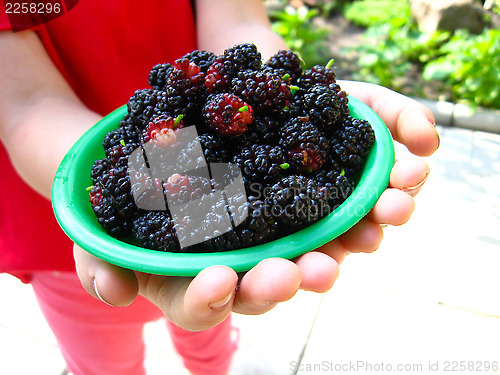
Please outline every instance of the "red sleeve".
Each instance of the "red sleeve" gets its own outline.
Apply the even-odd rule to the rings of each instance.
[[[10,21],[9,21],[4,2],[2,1],[0,1],[0,31],[7,31],[5,30],[11,31]]]
[[[49,0],[42,3],[31,0],[23,0],[23,2],[9,0],[0,2],[0,31],[11,31],[16,32],[30,29],[34,31],[38,32],[44,24],[65,14],[67,8],[63,4],[60,0]],[[69,0],[72,9],[78,0]],[[47,11],[50,8],[51,12]]]

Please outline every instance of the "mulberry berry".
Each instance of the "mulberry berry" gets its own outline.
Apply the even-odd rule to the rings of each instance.
[[[203,198],[206,195],[210,195],[213,190],[214,186],[212,185],[212,181],[207,178],[192,175],[186,176],[188,175],[173,174],[163,185],[163,186],[167,199],[168,205],[174,205],[183,204]]]
[[[317,84],[319,84],[327,86],[333,83],[336,83],[336,76],[334,70],[328,66],[328,63],[327,66],[316,65],[309,69],[305,71],[300,79],[298,84],[302,89],[306,90]]]
[[[153,89],[143,89],[141,90],[136,90],[133,95],[129,100],[127,104],[129,120],[139,131],[142,131],[149,123],[154,115],[159,115],[162,113],[159,113],[162,108],[158,106],[158,103],[162,101],[162,95],[165,95],[164,91]]]
[[[146,248],[169,252],[179,252],[181,249],[177,238],[174,221],[169,216],[166,212],[156,212],[152,211],[143,214],[133,221],[133,234],[140,244],[142,246]]]
[[[254,106],[254,110],[260,113],[278,113],[284,109],[287,105],[292,96],[290,88],[278,75],[263,71],[258,71],[246,70],[238,73],[237,77],[232,80],[231,87],[232,92]]]
[[[202,50],[196,50],[187,54],[182,57],[198,66],[203,73],[206,73],[215,60],[217,56],[213,53],[208,51]]]
[[[282,130],[280,141],[280,145],[286,150],[288,159],[291,165],[298,171],[309,172],[319,170],[325,162],[330,145],[328,139],[306,118],[297,117],[287,122]]]
[[[210,251],[226,251],[250,247],[271,241],[278,237],[278,224],[267,209],[264,202],[256,199],[251,198],[237,207],[229,207],[230,212],[234,212],[238,210],[245,210],[245,218],[239,225],[229,231],[214,237],[205,241],[205,244]],[[224,220],[220,215],[209,215],[205,221],[206,225],[213,225],[213,221]]]
[[[112,236],[116,238],[121,238],[130,235],[130,223],[119,210],[115,208],[111,198],[103,196],[101,187],[96,185],[92,187],[89,193],[89,198],[95,215],[100,225]]]
[[[118,146],[125,147],[128,145],[129,149],[131,147],[136,148],[140,143],[140,138],[135,126],[131,125],[131,124],[127,122],[115,130],[108,132],[103,141],[103,145],[106,155],[111,155],[113,148]]]
[[[307,116],[311,122],[322,131],[328,134],[333,134],[339,127],[344,119],[348,116],[349,112],[347,101],[347,96],[344,91],[341,91],[339,86],[334,83],[329,86],[315,85],[302,94],[295,96],[291,104],[291,113],[295,116]]]
[[[224,54],[216,58],[213,63],[209,68],[205,80],[205,84],[209,93],[216,93],[229,90],[232,78],[234,78],[239,71],[248,69],[253,70],[258,70],[261,66],[261,55],[254,44],[245,43],[247,44],[240,44],[225,50]]]
[[[220,94],[213,94],[208,98],[203,110],[203,115],[205,122],[209,128],[217,132],[223,136],[240,135],[244,133],[248,130],[248,125],[253,122],[253,110],[251,106],[235,95],[224,93]]]
[[[111,166],[107,169],[103,169],[101,177],[96,181],[101,188],[101,192],[104,197],[111,199],[115,208],[125,216],[134,216],[138,209],[133,196],[130,178],[128,171],[127,164],[123,165]]]
[[[152,141],[160,145],[164,145],[165,146],[171,143],[172,138],[172,134],[175,130],[183,128],[184,124],[182,120],[183,116],[184,115],[180,115],[175,118],[167,115],[156,117],[152,120],[144,131],[142,139],[144,143]]]
[[[318,186],[319,191],[323,192],[331,208],[334,208],[342,203],[352,193],[354,186],[350,180],[341,172],[343,171],[325,169],[325,170],[320,171],[311,177]]]
[[[198,135],[198,139],[202,147],[205,159],[207,163],[220,163],[229,162],[231,154],[228,148],[224,143],[221,138],[216,135],[207,133],[207,134]]]
[[[288,50],[281,50],[271,57],[264,65],[274,69],[279,72],[280,77],[284,77],[287,73],[290,77],[290,81],[295,84],[302,74],[302,65],[300,59],[298,55],[292,51]]]
[[[153,67],[150,71],[149,75],[148,80],[149,85],[156,89],[162,89],[166,86],[166,81],[173,69],[172,65],[168,63],[158,64]]]
[[[282,147],[277,146],[263,145],[254,145],[250,147],[243,149],[234,157],[233,162],[235,164],[240,168],[247,184],[254,182],[262,182],[267,185],[274,183],[283,176],[283,172],[287,165]]]
[[[335,158],[341,165],[347,176],[353,175],[360,171],[363,167],[364,161],[375,140],[374,132],[371,126],[366,120],[356,119],[350,116],[343,122],[343,130],[340,131],[337,138],[332,141],[332,151]]]
[[[298,175],[291,175],[274,184],[267,192],[266,197],[266,204],[271,213],[285,228],[289,226],[295,230],[302,228],[314,222],[331,212],[326,196],[319,189],[314,181],[306,177]]]

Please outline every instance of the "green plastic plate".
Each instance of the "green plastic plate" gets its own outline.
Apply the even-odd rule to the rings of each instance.
[[[325,244],[348,230],[369,212],[388,185],[390,173],[394,163],[394,148],[391,136],[382,120],[367,106],[355,98],[349,97],[351,116],[368,120],[374,129],[376,140],[370,152],[356,188],[344,203],[326,217],[312,225],[298,232],[263,245],[225,252],[191,254],[162,252],[141,248],[111,237],[98,223],[90,204],[86,188],[92,184],[90,173],[94,161],[105,157],[101,141],[108,132],[117,128],[126,111],[126,106],[121,107],[104,118],[84,134],[73,146],[60,164],[53,184],[52,199],[54,212],[61,227],[74,242],[90,253],[106,261],[125,268],[155,274],[177,276],[194,276],[203,269],[212,265],[226,265],[238,272],[247,271],[265,258],[278,257],[292,259]]]

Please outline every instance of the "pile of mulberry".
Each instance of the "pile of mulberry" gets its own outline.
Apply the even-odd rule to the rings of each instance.
[[[326,216],[338,207],[353,191],[375,139],[373,129],[367,121],[351,117],[348,105],[348,95],[337,83],[334,69],[329,64],[305,69],[299,55],[283,49],[264,62],[255,44],[245,43],[228,48],[220,55],[198,49],[169,62],[160,62],[152,67],[146,79],[150,86],[134,91],[127,104],[127,112],[116,129],[106,134],[102,143],[105,157],[95,161],[91,172],[92,186],[88,187],[89,200],[98,222],[112,236],[145,248],[169,252],[206,252],[227,251],[260,245],[298,231]]]

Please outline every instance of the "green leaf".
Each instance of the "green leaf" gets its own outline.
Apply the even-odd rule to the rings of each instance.
[[[449,79],[455,70],[455,64],[447,59],[441,59],[443,60],[438,60],[427,64],[424,69],[423,74],[423,78],[428,81],[445,81]]]

